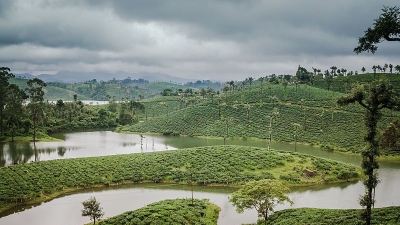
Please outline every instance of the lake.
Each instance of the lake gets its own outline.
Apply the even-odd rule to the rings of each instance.
[[[66,141],[62,142],[39,142],[34,145],[30,143],[9,143],[0,145],[0,161],[5,165],[43,160],[134,153],[157,151],[172,150],[189,147],[224,144],[222,139],[210,139],[153,135],[121,134],[108,131],[97,131],[95,132],[79,132],[54,135]],[[82,202],[91,196],[95,196],[101,203],[107,217],[115,216],[123,212],[139,208],[153,202],[169,198],[190,198],[191,194],[190,187],[179,185],[134,185],[86,190],[50,201],[29,209],[20,208],[16,211],[24,210],[0,218],[0,223],[9,225],[26,223],[33,224],[83,224],[89,222],[89,218],[81,216]],[[292,190],[289,196],[294,201],[293,205],[282,205],[276,208],[277,210],[291,207],[347,208],[360,208],[358,201],[359,195],[365,191],[361,182],[335,185],[323,185],[315,187],[299,188]],[[235,209],[228,201],[229,194],[235,189],[227,188],[195,187],[194,198],[206,198],[221,207],[220,217],[218,223],[224,225],[232,224],[253,223],[257,220],[257,214],[255,210],[248,210],[241,214],[236,213]],[[386,162],[381,164],[379,175],[380,183],[376,189],[377,207],[400,205],[400,196],[397,189],[400,184],[400,162]],[[361,157],[340,154],[320,150],[311,146],[303,145],[297,145],[297,151],[299,152],[359,165]],[[266,147],[268,143],[266,140],[227,140],[225,144],[230,144]],[[281,150],[294,151],[294,145],[283,143],[273,143],[272,148]]]

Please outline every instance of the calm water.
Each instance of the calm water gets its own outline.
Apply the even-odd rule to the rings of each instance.
[[[81,132],[61,134],[54,135],[54,137],[64,140],[63,142],[36,142],[36,144],[27,142],[5,143],[0,143],[0,166],[55,159],[74,158],[123,154],[172,150],[191,147],[214,145],[223,145],[224,141],[220,139],[206,139],[187,137],[180,137],[156,135],[145,135],[141,136],[136,134],[122,134],[109,131],[96,131],[94,132]],[[357,156],[349,156],[320,150],[311,146],[303,145],[298,145],[296,151],[322,157],[329,158],[359,165],[360,158]],[[269,141],[265,140],[226,140],[226,144],[231,145],[241,145],[261,147],[267,147]],[[294,151],[294,145],[283,143],[272,143],[272,148],[281,150]]]
[[[171,150],[188,147],[223,144],[223,140],[214,140],[183,137],[170,137],[146,135],[142,139],[139,135],[129,134],[119,134],[107,131],[87,132],[64,134],[65,142],[47,143],[36,143],[36,147],[29,143],[12,145],[4,144],[0,146],[3,165],[15,162],[26,162],[38,160],[46,160],[56,158],[71,158],[104,155],[133,153],[154,151]],[[88,217],[81,217],[81,202],[87,199],[91,196],[95,196],[101,203],[107,217],[115,216],[123,212],[140,208],[150,203],[169,198],[191,198],[190,187],[175,185],[136,185],[92,190],[88,190],[53,200],[35,207],[0,218],[0,225],[14,225],[25,224],[28,220],[30,225],[41,224],[83,224],[89,222]],[[364,190],[362,183],[358,182],[353,184],[325,185],[292,190],[290,197],[294,202],[293,206],[287,205],[282,205],[276,208],[277,210],[291,207],[347,208],[360,208],[358,201],[359,196]],[[241,214],[236,213],[234,208],[228,201],[229,194],[234,189],[224,188],[217,188],[195,187],[194,198],[206,198],[221,207],[218,224],[229,225],[256,222],[257,214],[255,210],[248,210]],[[400,205],[400,195],[397,188],[400,184],[400,163],[392,162],[390,163],[381,163],[379,174],[381,182],[376,190],[377,207]],[[297,150],[304,153],[351,163],[359,165],[360,160],[359,156],[348,156],[319,150],[310,146],[298,146]],[[227,140],[226,144],[235,144],[266,147],[267,141],[239,141]],[[272,148],[293,151],[295,146],[289,144],[275,143]]]

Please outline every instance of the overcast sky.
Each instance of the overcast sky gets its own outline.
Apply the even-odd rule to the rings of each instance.
[[[299,64],[310,70],[314,67],[324,70],[334,65],[349,70],[360,70],[363,65],[371,72],[372,65],[385,63],[400,64],[400,42],[385,42],[378,45],[378,50],[374,55],[367,53],[357,55],[352,51],[357,45],[358,39],[380,14],[383,5],[395,6],[398,0],[264,0],[139,0],[0,0],[0,66],[10,67],[14,73],[54,74],[62,70],[85,72],[107,71],[148,72],[158,72],[184,78],[224,80],[242,80],[247,77],[251,76],[256,78],[271,74],[294,74]]]

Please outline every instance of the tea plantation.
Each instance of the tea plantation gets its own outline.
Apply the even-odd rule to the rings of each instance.
[[[209,96],[205,100],[197,98],[194,105],[182,106],[182,97],[171,98],[162,104],[155,99],[151,102],[147,102],[147,110],[155,111],[154,117],[137,124],[118,128],[117,132],[156,133],[195,136],[207,136],[233,138],[269,138],[270,115],[275,107],[280,116],[272,121],[272,139],[276,141],[295,142],[295,133],[298,142],[302,142],[342,151],[360,152],[364,143],[362,137],[364,126],[363,120],[364,112],[360,106],[355,105],[339,108],[334,101],[343,94],[305,85],[290,85],[285,88],[280,84],[263,86],[262,92],[260,86],[237,91],[228,92],[214,97]],[[383,109],[383,115],[378,127],[382,129],[393,120],[400,117],[400,113]],[[295,124],[300,126],[296,134]],[[168,107],[162,106],[168,103]]]
[[[300,208],[296,209],[288,209],[276,212],[268,218],[266,225],[271,225],[333,225],[331,224],[340,225],[361,225],[365,224],[365,221],[361,220],[360,214],[362,213],[362,209],[326,209],[304,208]],[[372,210],[372,219],[371,224],[376,225],[393,225],[400,224],[400,218],[399,214],[400,208],[399,206],[394,206],[392,207],[380,208],[376,208]],[[258,221],[260,225],[264,225],[264,221]]]
[[[220,208],[216,205],[211,203],[206,200],[193,199],[193,205],[191,199],[173,199],[169,200],[165,200],[150,204],[145,207],[136,210],[123,213],[114,217],[103,220],[98,223],[100,225],[127,225],[131,224],[138,225],[158,225],[169,224],[184,225],[188,224],[209,225],[217,224]]]
[[[343,182],[360,179],[361,175],[360,170],[355,166],[311,156],[288,152],[241,146],[210,146],[160,152],[70,159],[45,161],[4,167],[0,168],[0,200],[1,210],[13,204],[42,201],[47,198],[51,198],[63,193],[88,187],[129,183],[161,182],[186,184],[191,183],[199,185],[223,185],[238,186],[252,180],[271,179],[279,179],[289,186],[302,185],[312,185],[333,182]]]

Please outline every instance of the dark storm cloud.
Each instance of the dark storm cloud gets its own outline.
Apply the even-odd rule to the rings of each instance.
[[[86,1],[86,4],[92,4],[96,7],[111,7],[116,15],[127,21],[156,22],[176,24],[194,39],[204,40],[213,39],[250,42],[255,39],[271,37],[278,42],[283,42],[291,48],[278,50],[289,51],[294,54],[307,52],[321,54],[349,53],[357,41],[364,31],[381,12],[383,4],[394,5],[398,2],[393,0],[387,1],[344,0],[328,1],[305,0],[301,1],[287,0],[263,1],[259,0],[249,1],[217,1],[205,0],[201,1],[167,0],[133,1],[129,0],[113,1],[99,0],[101,1]],[[338,44],[347,38],[352,38],[352,43]],[[307,31],[308,39],[303,33]],[[318,36],[324,34],[331,37]],[[322,40],[314,41],[319,38]]]
[[[399,61],[400,49],[395,43],[381,43],[376,55],[363,54],[357,59],[352,51],[357,44],[358,39],[380,13],[383,5],[395,6],[398,1],[352,0],[321,1],[317,0],[275,0],[271,1],[251,0],[204,0],[200,1],[180,0],[120,0],[116,1],[102,0],[0,0],[0,63],[10,63],[19,70],[46,70],[46,65],[53,71],[71,68],[86,70],[136,70],[154,71],[174,74],[180,76],[206,76],[242,77],[250,74],[293,73],[298,64],[306,63],[308,67],[328,67],[334,65],[354,70],[363,63]]]

